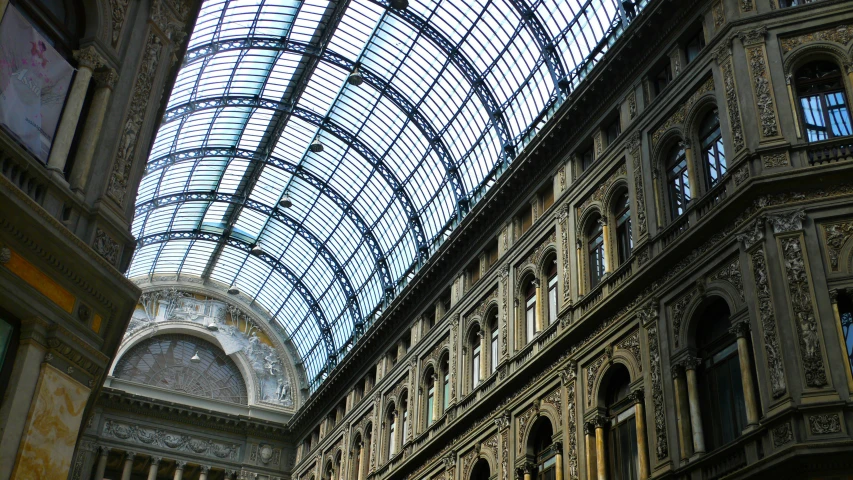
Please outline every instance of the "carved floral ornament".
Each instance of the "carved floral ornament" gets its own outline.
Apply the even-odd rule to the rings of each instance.
[[[238,460],[240,447],[238,444],[231,444],[197,436],[144,426],[131,424],[113,420],[107,420],[104,425],[102,434],[106,437],[110,437],[136,444],[194,454],[224,460]]]
[[[692,95],[685,100],[675,111],[652,135],[652,144],[653,148],[657,146],[664,134],[670,130],[683,125],[688,113],[695,104],[706,94],[714,91],[714,84],[713,77],[709,77],[706,81],[701,84]]]
[[[616,170],[611,172],[609,176],[590,194],[584,200],[576,209],[576,214],[577,228],[580,229],[583,221],[587,217],[591,207],[596,206],[602,213],[607,211],[604,205],[607,196],[611,191],[612,186],[618,181],[627,178],[627,169],[626,165],[623,161]],[[601,215],[606,218],[605,214]]]
[[[846,45],[853,40],[853,24],[843,24],[831,28],[808,33],[800,35],[781,39],[781,45],[783,54],[787,54],[802,45],[818,42],[834,42],[842,45]]]
[[[536,272],[548,247],[557,244],[556,230],[552,230],[548,237],[539,243],[529,254],[526,259],[521,262],[515,269],[516,279],[517,283],[521,276],[526,273],[528,266]]]
[[[853,219],[846,221],[822,225],[825,246],[830,268],[833,272],[838,272],[841,267],[840,256],[845,246],[853,236]]]

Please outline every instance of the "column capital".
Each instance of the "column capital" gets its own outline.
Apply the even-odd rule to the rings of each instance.
[[[771,215],[767,215],[766,218],[772,226],[775,234],[779,234],[793,232],[803,230],[802,222],[806,217],[805,210],[795,210],[793,211],[786,212],[779,214]]]
[[[563,442],[561,441],[557,441],[552,444],[553,451],[557,454],[562,454],[563,448]]]
[[[757,28],[750,30],[743,30],[737,33],[737,35],[740,39],[744,46],[758,45],[764,43],[764,40],[767,33],[767,29],[766,26],[761,26]]]
[[[183,470],[187,464],[187,461],[185,460],[177,460],[175,461],[176,465],[176,469]]]
[[[679,142],[679,147],[684,149],[687,150],[691,148],[691,143],[689,139],[685,138]]]
[[[201,465],[200,467],[201,473],[208,474],[211,467],[212,466],[206,465]]]
[[[481,340],[485,338],[486,338],[486,334],[485,330],[481,328],[477,333],[477,335]]]
[[[607,416],[603,415],[597,415],[593,420],[596,429],[600,428],[602,429],[606,428],[609,424],[609,419]]]
[[[125,454],[125,461],[128,460],[133,460],[137,453],[133,451],[126,451]]]
[[[78,68],[85,68],[92,70],[104,65],[104,60],[94,47],[91,45],[80,50],[76,50],[73,52],[73,56],[78,63]]]
[[[671,372],[673,380],[677,379],[682,376],[684,370],[683,365],[676,363],[671,366]]]
[[[697,357],[693,356],[688,356],[683,359],[681,363],[685,370],[686,371],[693,370],[695,371],[701,364],[701,359]]]
[[[97,88],[107,88],[113,90],[118,79],[118,75],[116,71],[110,68],[106,70],[93,73],[93,78]]]
[[[523,469],[525,474],[532,474],[536,472],[537,468],[535,464],[531,462],[525,462]]]
[[[639,388],[631,392],[628,396],[628,398],[631,399],[634,404],[639,404],[643,402],[644,398],[644,390],[643,388]]]
[[[158,465],[162,462],[163,458],[164,457],[158,456],[152,456],[151,458],[150,456],[151,464],[152,465]]]
[[[591,420],[584,423],[584,431],[585,435],[595,436],[595,421]]]
[[[729,332],[733,334],[739,338],[745,338],[748,334],[750,327],[748,321],[744,320],[736,323],[729,328]]]

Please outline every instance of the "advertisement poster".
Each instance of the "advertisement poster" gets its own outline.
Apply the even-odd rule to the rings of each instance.
[[[36,158],[46,163],[69,87],[74,69],[31,25],[15,8],[9,5],[0,23],[0,124],[31,152]]]

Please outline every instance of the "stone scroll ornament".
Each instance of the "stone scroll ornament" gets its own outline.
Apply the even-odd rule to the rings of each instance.
[[[112,420],[107,420],[104,425],[102,434],[106,437],[110,437],[132,443],[181,452],[185,452],[208,457],[225,460],[236,460],[240,457],[239,453],[240,445],[224,443],[210,439],[154,428],[120,422]]]
[[[257,333],[265,333],[248,315],[237,307],[215,299],[198,299],[186,292],[173,288],[144,293],[140,298],[140,305],[134,313],[125,334],[125,339],[142,329],[156,329],[162,322],[177,321],[187,321],[203,325],[223,346],[224,352],[228,355],[241,351],[249,361],[257,380],[259,401],[287,407],[293,407],[292,383],[275,348],[261,341]]]
[[[767,68],[767,57],[764,44],[764,38],[766,34],[766,26],[754,30],[742,32],[738,34],[745,48],[757,109],[759,113],[760,132],[763,139],[776,137],[780,134],[773,92],[769,72]]]

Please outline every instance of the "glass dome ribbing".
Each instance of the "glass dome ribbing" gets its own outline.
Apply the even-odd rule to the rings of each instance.
[[[298,349],[312,392],[430,254],[439,247],[454,226],[602,55],[646,1],[633,3],[616,0],[411,0],[405,10],[390,9],[385,1],[212,0],[204,1],[140,184],[132,232],[139,242],[127,276],[174,275],[201,277],[237,287],[270,313]],[[346,80],[356,66],[364,81],[356,87]],[[285,193],[294,204],[289,209],[278,206]],[[324,145],[321,153],[308,148],[317,139]],[[262,255],[250,254],[254,245],[261,245]]]

